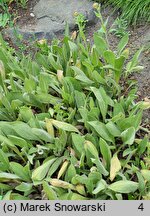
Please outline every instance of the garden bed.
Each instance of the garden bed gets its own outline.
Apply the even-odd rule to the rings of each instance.
[[[108,31],[117,15],[111,14],[107,31],[105,19],[111,12],[110,7],[102,10],[98,4],[94,4],[93,7],[101,25],[98,24],[85,28],[86,21],[81,14],[75,13],[74,15],[77,28],[71,34],[66,27],[65,36],[61,34],[57,35],[58,38],[52,41],[47,41],[43,38],[32,42],[26,41],[19,35],[15,41],[5,35],[9,45],[0,36],[0,156],[0,187],[1,199],[6,200],[38,199],[61,200],[131,200],[150,199],[150,168],[149,115],[142,120],[142,112],[150,108],[149,93],[149,72],[149,50],[146,46],[143,52],[140,45],[147,45],[148,41],[142,34],[143,30],[148,34],[147,26],[141,26],[134,30],[130,29],[130,41],[127,33],[123,32],[121,40]],[[146,65],[145,70],[138,75],[139,87],[138,92],[134,80],[139,70],[143,69],[142,64]],[[31,16],[32,9],[28,8],[26,12],[20,12],[20,18],[24,14]],[[13,10],[15,10],[15,4],[12,4]],[[30,0],[26,6],[30,7]],[[20,22],[26,22],[23,18]]]

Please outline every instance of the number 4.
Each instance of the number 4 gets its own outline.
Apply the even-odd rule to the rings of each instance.
[[[144,209],[143,203],[141,203],[138,208],[139,210],[143,211]]]

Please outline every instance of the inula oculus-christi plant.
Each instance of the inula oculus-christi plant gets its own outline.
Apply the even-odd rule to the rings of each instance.
[[[124,86],[120,86],[120,81],[127,78],[130,73],[143,69],[138,65],[138,60],[141,50],[137,51],[129,61],[129,51],[125,48],[128,41],[128,35],[124,36],[119,43],[115,52],[110,49],[109,41],[107,35],[107,22],[102,19],[99,4],[94,4],[95,12],[100,21],[101,27],[100,31],[94,34],[94,45],[89,44],[85,39],[83,23],[79,17],[75,19],[80,31],[70,36],[67,26],[65,36],[62,41],[54,40],[50,46],[44,39],[38,42],[39,49],[32,60],[30,56],[19,57],[0,37],[0,156],[0,192],[3,200],[7,199],[37,199],[62,200],[66,199],[73,200],[104,199],[118,200],[125,199],[150,199],[150,152],[149,131],[141,126],[143,110],[150,107],[148,102],[141,101],[136,103],[136,88],[129,87],[128,94],[124,95]],[[138,132],[144,130],[143,136],[139,137]]]

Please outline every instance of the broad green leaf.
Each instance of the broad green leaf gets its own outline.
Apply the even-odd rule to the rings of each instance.
[[[120,41],[117,48],[117,49],[119,56],[127,44],[129,40],[129,37],[128,33],[124,35],[124,36]]]
[[[150,170],[143,169],[142,171],[141,169],[141,173],[145,180],[149,182],[150,182]]]
[[[115,123],[111,121],[109,121],[106,125],[107,130],[108,128],[109,133],[113,135],[115,137],[119,137],[121,134],[121,132]]]
[[[101,122],[97,121],[92,121],[87,123],[92,127],[93,130],[97,132],[100,136],[100,138],[101,136],[104,140],[109,141],[114,143],[114,138],[109,132],[105,124]]]
[[[0,160],[6,167],[6,169],[9,169],[9,162],[7,154],[2,151],[2,149],[0,149]]]
[[[11,135],[8,135],[9,140],[15,145],[21,147],[19,148],[24,148],[24,147],[28,149],[28,147],[29,147],[27,142],[23,139],[19,137]]]
[[[100,139],[99,143],[101,154],[102,152],[103,159],[105,160],[107,169],[108,171],[110,168],[111,154],[111,153],[109,145],[106,143],[106,141],[101,138]]]
[[[12,193],[11,195],[11,199],[14,200],[29,200],[29,197],[23,196],[17,193]]]
[[[100,34],[96,33],[94,35],[94,43],[98,52],[101,56],[103,56],[105,51],[108,49],[108,45],[106,41],[102,38]]]
[[[84,142],[85,140],[81,135],[72,133],[72,140],[74,149],[77,154],[78,158],[80,158],[82,153],[84,150]]]
[[[15,188],[17,190],[22,192],[26,192],[31,190],[33,185],[32,183],[27,183],[23,182]]]
[[[2,200],[11,200],[11,198],[12,190],[11,190],[7,192],[4,196]]]
[[[36,83],[34,79],[32,78],[29,79],[25,78],[24,82],[24,86],[25,92],[30,93],[31,93],[36,90]]]
[[[58,167],[62,164],[64,157],[64,156],[61,157],[56,159],[52,165],[51,166],[48,172],[48,175],[46,176],[50,177],[57,171]]]
[[[84,148],[86,152],[89,151],[92,155],[93,156],[95,157],[93,158],[98,158],[99,155],[97,150],[93,143],[87,140],[84,142]]]
[[[0,183],[0,189],[4,191],[7,191],[12,189],[14,187],[7,184]]]
[[[142,48],[138,50],[134,55],[131,61],[132,62],[129,62],[127,66],[127,70],[130,70],[136,66],[138,62],[138,60],[143,49],[144,48]]]
[[[32,108],[27,107],[23,106],[25,107],[21,107],[19,111],[20,111],[19,116],[23,121],[28,122],[33,116],[34,118],[33,111],[30,109]]]
[[[36,95],[36,99],[41,102],[40,103],[39,106],[37,103],[36,106],[39,107],[37,106],[41,107],[41,103],[45,104],[49,104],[56,105],[57,103],[61,103],[62,99],[57,97],[55,97],[49,94],[45,93],[38,93],[40,94]]]
[[[144,139],[141,140],[138,147],[138,154],[140,155],[144,153],[146,149],[147,146],[148,148],[148,137],[145,136]]]
[[[106,97],[104,98],[102,94],[101,89],[98,89],[94,87],[91,87],[92,92],[94,93],[98,101],[100,109],[103,119],[104,120],[105,120],[107,112],[108,106],[107,102]]]
[[[39,86],[41,90],[41,92],[46,93],[48,93],[49,83],[50,85],[50,80],[51,78],[49,74],[45,73],[40,73],[39,78]]]
[[[54,140],[52,136],[45,131],[46,130],[36,128],[32,128],[31,130],[33,134],[39,138],[39,139],[44,141],[47,142],[53,142]]]
[[[77,108],[84,107],[85,103],[86,96],[85,95],[83,92],[80,92],[75,90],[75,92],[74,90],[76,104]]]
[[[78,56],[78,46],[74,43],[70,41],[68,41],[69,46],[72,53],[72,57],[75,64],[76,62],[76,60]]]
[[[124,193],[126,194],[135,192],[138,188],[139,186],[140,185],[136,182],[125,180],[122,180],[118,181],[114,183],[113,183],[108,187],[109,189],[114,191],[118,193]]]
[[[45,193],[47,198],[49,199],[47,200],[58,200],[57,194],[56,193],[48,183],[44,181],[43,183],[43,187],[44,193]]]
[[[54,159],[49,160],[34,170],[32,174],[32,180],[35,181],[39,181],[43,180],[46,176],[48,172],[50,167],[54,162],[56,159],[57,158],[52,158]]]
[[[122,107],[121,103],[117,103],[114,105],[113,116],[114,117],[120,114],[120,113],[125,114],[124,108]]]
[[[72,178],[76,175],[76,170],[73,164],[70,164],[70,165],[67,170],[65,177],[65,181],[67,181],[71,182]]]
[[[48,60],[48,61],[51,65],[56,71],[58,70],[62,70],[62,68],[61,64],[59,64],[57,60],[56,62],[52,53],[49,53]]]
[[[131,127],[134,127],[136,131],[138,130],[142,119],[142,111],[139,111],[137,114],[132,116],[132,115],[127,118],[121,119],[117,121],[117,124],[120,129],[121,131],[122,129],[122,131],[127,129]]]
[[[99,74],[95,69],[92,73],[92,78],[94,81],[94,82],[105,85],[107,83],[105,79],[100,75],[102,74]]]
[[[59,200],[71,200],[71,199],[73,192],[71,191],[67,192],[68,193],[64,192],[66,193],[61,193],[59,197]],[[55,189],[56,189],[56,188],[55,187]]]
[[[138,179],[139,185],[139,190],[142,195],[146,194],[145,193],[146,188],[145,185],[146,183],[142,175],[138,170],[136,173]]]
[[[86,175],[80,175],[76,174],[72,179],[72,184],[76,185],[79,184],[85,184],[87,182],[88,178]]]
[[[33,134],[30,127],[28,126],[29,125],[23,122],[17,121],[15,122],[10,123],[11,126],[14,131],[21,137],[28,140],[38,140],[38,137]]]
[[[108,176],[109,173],[108,172],[105,168],[101,161],[99,159],[95,159],[91,158],[91,160],[95,165],[96,163],[96,166],[98,170],[102,175],[107,176]]]
[[[88,200],[88,198],[76,193],[73,193],[71,199],[72,200]]]
[[[5,143],[10,147],[14,147],[13,143],[6,137],[1,135],[0,136],[0,142],[4,142]]]
[[[108,50],[104,52],[104,57],[107,62],[107,64],[109,64],[113,66],[114,66],[115,60],[115,54],[110,50]]]
[[[10,167],[15,174],[20,177],[23,181],[28,181],[26,182],[30,181],[30,177],[28,172],[26,172],[24,168],[21,164],[14,162],[10,162]]]
[[[91,171],[88,176],[88,180],[89,179],[95,184],[102,178],[101,174],[97,171],[97,168],[96,170],[94,166],[92,171],[92,168]],[[95,169],[95,170],[94,171],[94,169]]]
[[[102,178],[97,184],[95,189],[94,189],[92,193],[94,194],[98,194],[100,192],[106,189],[107,188],[107,184]]]
[[[2,179],[7,180],[18,180],[22,179],[18,176],[14,174],[3,172],[1,172],[0,175],[0,179],[4,180]]]
[[[133,127],[131,127],[121,133],[122,141],[123,139],[124,144],[132,145],[134,143],[135,137],[135,128]]]
[[[112,157],[111,161],[110,174],[110,180],[113,181],[117,174],[120,170],[121,168],[121,164],[117,156],[117,154],[116,154]]]
[[[93,81],[88,78],[82,70],[77,67],[73,66],[71,67],[75,73],[75,78],[80,81],[89,85],[93,84]]]
[[[97,52],[96,47],[92,47],[92,53],[90,57],[91,59],[92,65],[95,67],[99,65],[100,64],[98,50]]]
[[[64,122],[59,121],[52,119],[51,120],[52,123],[56,128],[71,132],[75,132],[79,133],[78,129],[72,125]]]

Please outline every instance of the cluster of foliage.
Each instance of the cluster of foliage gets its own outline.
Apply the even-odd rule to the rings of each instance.
[[[137,136],[137,132],[141,129],[142,111],[150,106],[148,102],[142,102],[135,103],[136,95],[136,89],[130,84],[128,94],[123,95],[124,87],[119,84],[120,80],[125,78],[134,71],[138,71],[142,67],[137,65],[141,49],[129,60],[129,53],[126,47],[128,40],[127,34],[123,37],[117,47],[117,51],[113,52],[110,48],[107,36],[107,23],[103,21],[99,8],[95,4],[96,14],[101,20],[101,29],[94,34],[94,45],[87,43],[84,33],[85,22],[77,15],[76,21],[80,30],[71,36],[67,27],[63,41],[55,40],[49,46],[44,39],[38,42],[39,50],[32,60],[30,56],[18,56],[6,45],[1,36],[0,43],[0,158],[0,191],[2,199],[40,199],[44,197],[50,200],[63,199],[73,200],[102,199],[150,199],[150,145],[148,131],[143,138]]]
[[[109,3],[111,3],[116,6],[117,11],[118,9],[121,10],[121,17],[129,22],[127,23],[129,24],[137,24],[137,22],[145,21],[148,22],[150,21],[150,1],[148,0],[130,0],[132,1],[126,0],[108,0]]]
[[[25,8],[28,1],[29,0],[1,0],[0,6],[1,5],[3,7],[7,5],[8,7],[11,3],[15,2],[17,5],[22,7]]]
[[[121,38],[127,34],[129,35],[130,34],[128,30],[127,32],[128,25],[128,22],[125,20],[121,18],[117,17],[117,18],[113,24],[111,30],[110,28],[110,32],[111,32],[118,37]]]
[[[9,26],[12,22],[12,17],[10,13],[9,12],[9,6],[13,3],[15,3],[17,6],[18,7],[26,8],[27,2],[29,0],[1,0],[0,3],[0,28],[3,28],[9,24]]]

